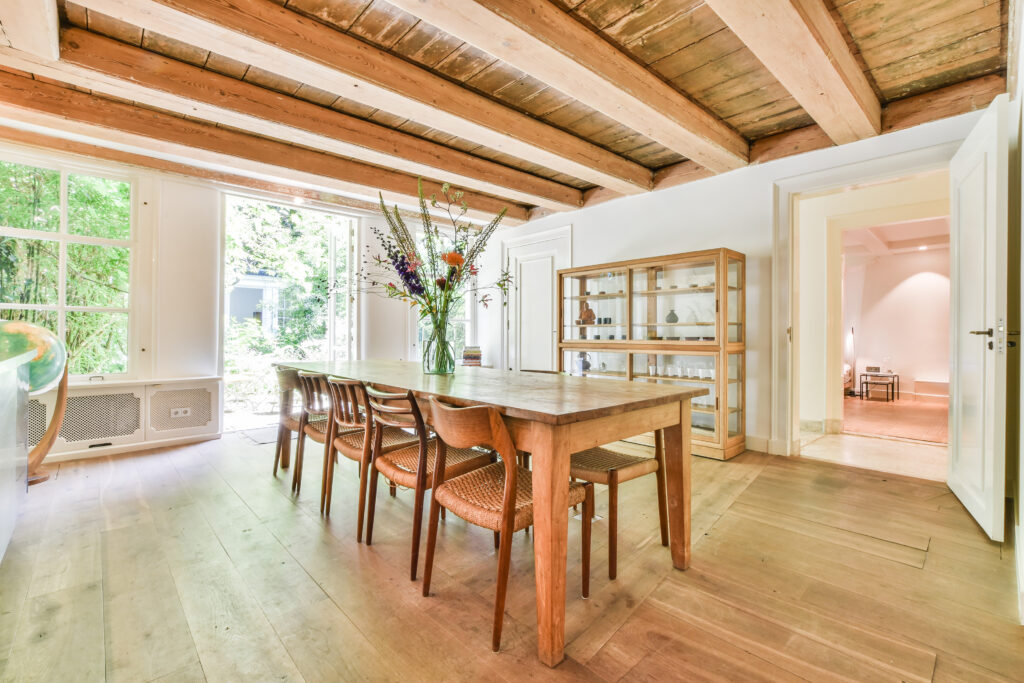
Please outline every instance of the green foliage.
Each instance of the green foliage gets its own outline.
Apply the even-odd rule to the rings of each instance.
[[[0,232],[0,304],[12,303],[38,307],[26,310],[0,309],[0,318],[39,323],[56,333],[60,327],[60,245],[58,235],[40,235],[41,239],[22,238]],[[129,308],[130,248],[77,243],[71,236],[66,247],[66,305],[85,308]],[[61,228],[60,172],[0,161],[0,231],[9,228],[55,233]],[[64,325],[73,374],[106,374],[127,372],[129,316],[127,312],[86,311],[65,312]],[[71,173],[68,177],[68,229],[70,235],[120,239],[130,239],[130,183]]]
[[[68,174],[68,231],[72,234],[121,240],[130,239],[130,183],[92,176]]]
[[[0,161],[0,227],[6,227],[57,232],[60,224],[60,172],[13,163]]]
[[[325,212],[300,207],[280,205],[244,198],[232,198],[226,210],[226,286],[229,290],[251,274],[278,278],[278,311],[276,331],[271,335],[261,321],[254,318],[229,320],[225,340],[226,401],[228,409],[240,409],[260,413],[276,410],[277,392],[273,361],[328,359],[327,333],[332,274],[328,256],[331,230],[348,226],[347,220]],[[339,291],[336,297],[336,314],[340,326],[348,311],[347,292]],[[348,249],[338,248],[335,261],[335,271],[342,277],[348,268]]]

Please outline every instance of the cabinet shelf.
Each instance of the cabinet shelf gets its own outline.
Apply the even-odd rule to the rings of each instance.
[[[598,300],[625,299],[628,295],[624,292],[619,292],[617,293],[610,293],[588,294],[570,296],[566,297],[569,300],[579,301],[586,300]]]
[[[636,381],[707,389],[711,397],[695,398],[692,407],[692,450],[696,454],[725,460],[745,450],[745,255],[724,248],[623,262],[591,265],[559,271],[559,369],[587,377]],[[616,323],[576,323],[589,300],[597,318],[610,316]],[[693,375],[704,373],[705,377],[649,373],[649,366],[663,366],[675,372],[686,370]],[[674,316],[698,319],[694,321],[663,322],[672,310]],[[585,357],[594,369],[583,372],[579,367]],[[598,370],[598,364],[627,370]],[[598,279],[614,272],[615,279]]]

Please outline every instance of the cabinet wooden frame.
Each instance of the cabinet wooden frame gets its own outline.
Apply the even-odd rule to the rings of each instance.
[[[636,356],[642,354],[710,357],[714,359],[714,380],[662,375],[655,380],[706,386],[712,389],[717,403],[711,411],[694,406],[693,414],[695,422],[703,414],[714,414],[714,428],[710,432],[695,427],[692,433],[692,453],[718,459],[728,459],[744,451],[746,407],[745,375],[746,371],[745,344],[746,340],[745,257],[742,253],[723,248],[636,259],[558,270],[558,370],[578,374],[574,361],[574,353],[624,353],[626,368],[624,373],[591,370],[585,373],[589,376],[622,379],[628,381],[646,381],[647,371],[637,371]],[[677,296],[694,291],[713,292],[715,297],[714,340],[658,339],[638,338],[638,329],[659,328],[677,324],[681,327],[688,323],[662,323],[655,319],[658,307],[647,304],[647,321],[634,321],[634,314],[643,299],[654,302],[658,296]],[[713,267],[715,283],[710,285],[665,290],[656,294],[656,272],[691,266],[703,263]],[[572,312],[580,301],[624,301],[625,323],[599,324],[577,324]],[[625,280],[621,291],[584,291],[584,278],[604,277],[610,273]],[[607,330],[626,339],[574,339],[574,330],[594,330]],[[729,358],[735,354],[739,357],[736,377],[730,378]],[[738,265],[735,287],[729,285],[730,262]],[[730,324],[730,291],[737,292],[732,305],[739,309]],[[647,288],[641,290],[636,281],[645,270],[648,274]],[[730,435],[729,417],[738,413],[736,428]],[[737,341],[730,341],[730,327],[738,327]],[[653,435],[647,435],[637,440],[653,445]]]

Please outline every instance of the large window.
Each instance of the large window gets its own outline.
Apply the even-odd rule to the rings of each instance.
[[[0,319],[25,321],[45,326],[66,340],[71,358],[69,373],[76,375],[104,375],[128,373],[131,323],[132,193],[130,181],[67,170],[44,168],[0,160]]]
[[[225,382],[225,426],[228,430],[252,427],[276,422],[278,394],[273,362],[285,360],[348,360],[354,355],[354,319],[355,218],[288,202],[271,202],[244,196],[227,196],[225,208],[225,264],[226,328],[224,352]]]

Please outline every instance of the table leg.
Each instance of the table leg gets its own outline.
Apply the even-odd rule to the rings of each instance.
[[[538,658],[547,665],[554,667],[563,659],[565,634],[566,576],[569,466],[570,455],[565,429],[536,423],[535,430],[537,438],[532,449],[533,478],[535,572],[538,630]]]
[[[690,460],[691,412],[691,401],[687,399],[680,403],[680,423],[664,428],[666,478],[670,541],[670,548],[674,567],[683,570],[687,569],[690,563],[691,509],[691,464]]]

